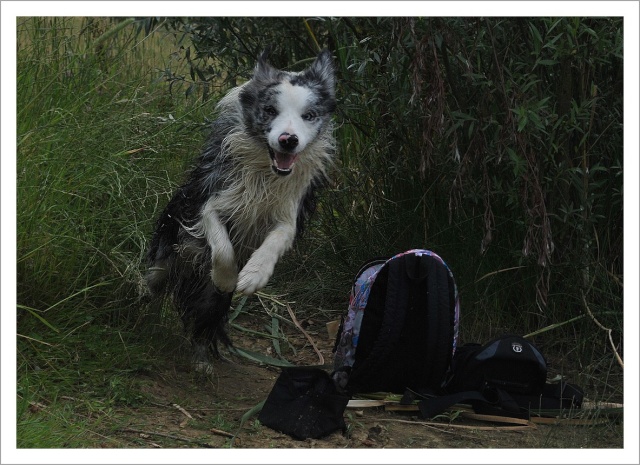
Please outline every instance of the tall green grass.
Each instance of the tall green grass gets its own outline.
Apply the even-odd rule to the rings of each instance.
[[[168,69],[181,66],[171,56],[176,47],[173,37],[157,30],[148,35],[138,33],[135,23],[119,24],[112,20],[92,18],[18,18],[17,89],[17,248],[18,396],[22,406],[18,412],[19,434],[31,429],[27,406],[33,402],[50,403],[60,396],[90,395],[107,403],[123,398],[113,391],[113,377],[153,365],[155,352],[144,341],[153,328],[135,327],[145,311],[139,297],[142,262],[155,216],[165,204],[176,182],[202,143],[201,126],[210,107],[169,93],[161,75]],[[50,447],[59,445],[52,434],[49,445],[42,437],[36,443],[24,436],[21,447]],[[164,344],[180,344],[180,336],[172,337],[164,336]]]
[[[24,304],[43,310],[67,297],[75,291],[105,282],[114,285],[134,282],[136,272],[132,267],[143,245],[149,207],[163,201],[158,197],[168,189],[168,172],[158,169],[158,158],[172,158],[176,143],[167,112],[158,112],[163,93],[154,83],[153,68],[141,67],[135,55],[145,52],[135,47],[134,36],[122,39],[122,46],[97,50],[90,39],[96,21],[58,18],[44,19],[32,18],[19,23],[18,72],[18,147],[17,172],[19,298]],[[103,28],[112,27],[109,22],[103,21]],[[110,286],[105,292],[112,293],[114,288]],[[101,292],[94,288],[92,296]]]

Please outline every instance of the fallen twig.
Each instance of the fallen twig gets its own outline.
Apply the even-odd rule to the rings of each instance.
[[[230,438],[234,438],[234,434],[228,432],[223,430],[221,430],[214,428],[210,428],[210,431],[211,433]]]
[[[535,428],[534,424],[528,420],[519,418],[508,417],[504,416],[490,415],[478,414],[474,412],[463,411],[462,416],[473,420],[494,422],[501,423],[505,423],[511,425],[507,428],[512,428],[513,425],[518,426],[531,427]]]
[[[588,314],[596,324],[599,327],[603,330],[607,332],[610,343],[615,356],[620,366],[624,369],[624,365],[623,361],[618,352],[612,338],[612,329],[604,327],[596,318],[591,311],[587,303],[586,298],[583,291],[582,294],[582,299],[586,310]]]
[[[297,320],[294,313],[290,306],[286,303],[286,307],[294,323],[298,328],[305,336],[312,346],[319,358],[319,365],[324,365],[325,361],[323,356],[309,334],[304,330]]]
[[[267,298],[278,305],[282,306],[286,308],[291,318],[293,323],[305,336],[312,346],[319,358],[319,365],[325,365],[324,357],[311,337],[302,327],[296,318],[294,313],[291,307],[288,302],[278,300],[272,296],[262,293],[257,293],[258,298],[261,300],[261,296]],[[278,316],[276,313],[272,314],[267,311],[270,316]],[[263,308],[267,309],[266,307],[263,302]]]
[[[435,429],[440,428],[451,428],[482,431],[523,431],[535,428],[535,424],[506,426],[479,426],[471,425],[447,424],[436,422],[423,421],[419,422],[407,420],[395,419],[378,419],[375,421],[383,421],[410,424],[428,427]],[[443,432],[447,432],[446,430],[442,430]]]
[[[202,447],[213,448],[211,445],[203,442],[197,441],[192,440],[188,438],[177,436],[165,433],[156,432],[140,430],[132,428],[119,428],[118,431],[128,433],[132,433],[149,435],[153,435],[175,440],[186,442],[192,444],[196,444],[202,446]]]
[[[172,406],[180,411],[186,416],[190,419],[193,419],[193,417],[183,408],[177,404],[173,403]]]
[[[46,410],[47,408],[47,406],[41,403],[33,401],[29,401],[30,409],[33,411]]]

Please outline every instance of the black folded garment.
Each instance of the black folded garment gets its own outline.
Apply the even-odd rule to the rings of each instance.
[[[296,439],[301,440],[309,438],[320,438],[338,430],[347,431],[343,416],[349,397],[338,392],[330,376],[326,372],[319,368],[292,367],[283,369],[272,390],[267,398],[258,418],[263,425],[291,436]]]

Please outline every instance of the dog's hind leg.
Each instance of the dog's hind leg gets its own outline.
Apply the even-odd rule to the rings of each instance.
[[[195,370],[208,374],[213,373],[212,355],[218,355],[218,342],[231,346],[231,342],[225,330],[232,298],[232,293],[222,292],[205,276],[200,281],[183,289],[179,296],[179,303],[182,308],[182,319],[186,330],[191,332],[191,339],[193,347],[193,365]]]

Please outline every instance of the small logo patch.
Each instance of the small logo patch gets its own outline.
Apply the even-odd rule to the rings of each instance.
[[[516,342],[512,343],[512,350],[517,353],[521,353],[523,349],[523,346],[519,343]]]

